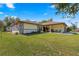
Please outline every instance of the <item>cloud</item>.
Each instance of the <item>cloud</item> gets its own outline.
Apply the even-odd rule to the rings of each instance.
[[[9,8],[15,9],[13,8],[15,8],[13,3],[6,3],[5,5]],[[0,7],[3,7],[4,4],[0,3]]]
[[[15,8],[13,4],[12,3],[8,3],[5,5],[9,8],[15,9],[13,8]]]
[[[45,15],[49,15],[46,13],[42,14]]]
[[[51,5],[50,8],[55,8],[55,5]]]
[[[0,12],[0,14],[5,14],[2,12]]]

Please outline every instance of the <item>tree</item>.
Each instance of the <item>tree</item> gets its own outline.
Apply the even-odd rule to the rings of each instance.
[[[41,23],[50,21],[54,21],[53,20],[51,17],[50,19],[41,21]]]
[[[57,11],[56,14],[62,14],[66,16],[64,17],[73,17],[78,13],[79,9],[79,3],[55,3],[52,5],[54,5]]]
[[[5,27],[3,21],[0,21],[0,31],[5,31]]]
[[[16,21],[20,21],[20,17],[19,19],[17,16]]]
[[[49,19],[47,20],[49,21],[53,21],[53,19],[51,18]]]
[[[43,20],[39,23],[43,23],[48,21],[47,20]]]
[[[72,31],[72,27],[68,27],[67,29],[67,33],[68,32]]]
[[[9,26],[14,22],[15,22],[16,19],[14,17],[8,16],[4,18],[4,21],[6,25],[5,24],[6,27]]]
[[[9,19],[10,24],[13,24],[11,23],[15,22],[15,18],[10,16]]]
[[[3,25],[3,22],[1,20],[0,23],[0,29]]]
[[[9,17],[6,17],[4,18],[5,26],[10,26],[11,22],[10,24],[10,20]]]
[[[76,30],[74,29],[78,29],[77,28],[76,22],[74,23],[70,23],[72,24],[72,28],[74,32]]]

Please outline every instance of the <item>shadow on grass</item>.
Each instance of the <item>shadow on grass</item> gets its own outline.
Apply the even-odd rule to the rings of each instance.
[[[28,36],[37,35],[46,33],[48,32],[38,32],[36,33],[35,31],[34,33],[30,33],[22,34],[26,36],[27,35]]]

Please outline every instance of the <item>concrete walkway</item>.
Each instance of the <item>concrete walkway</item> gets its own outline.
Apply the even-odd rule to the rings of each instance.
[[[55,31],[55,34],[59,34],[70,35],[75,35],[72,33],[56,33]]]

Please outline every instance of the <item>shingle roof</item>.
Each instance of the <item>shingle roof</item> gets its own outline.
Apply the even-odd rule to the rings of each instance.
[[[62,24],[60,23],[66,24],[63,22],[57,22],[50,21],[42,23],[42,25],[49,25],[58,24]]]
[[[39,25],[39,23],[32,21],[18,21],[22,23],[27,23],[32,24]]]
[[[60,23],[67,25],[63,22],[58,22],[50,21],[41,23],[30,21],[18,21],[16,22],[15,22],[11,25],[15,25],[19,23],[24,23],[37,25],[49,25],[58,24],[62,24]]]
[[[15,22],[11,24],[11,26],[16,25],[19,23],[25,23],[30,24],[39,25],[39,23],[30,21],[15,21]]]

